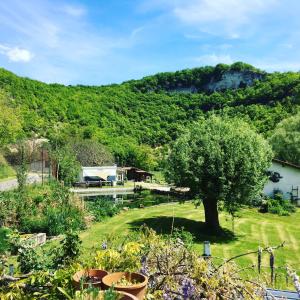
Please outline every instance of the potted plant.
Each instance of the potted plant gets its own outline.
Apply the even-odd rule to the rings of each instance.
[[[105,276],[109,273],[104,270],[94,269],[90,269],[86,270],[82,270],[77,272],[73,275],[73,285],[77,290],[82,289],[84,289],[90,287],[99,288],[103,288],[102,280],[104,276]]]
[[[144,299],[146,293],[148,281],[147,277],[143,275],[138,273],[122,272],[114,272],[116,273],[112,273],[105,276],[102,281],[105,288],[114,288],[115,290],[125,292],[135,296],[140,300]]]
[[[89,288],[81,290],[76,291],[74,296],[72,296],[66,292],[63,288],[59,288],[63,295],[64,294],[67,299],[72,300],[137,300],[139,299],[132,295],[125,292],[120,291],[116,291],[113,287],[109,289],[104,291],[94,287],[89,287]]]
[[[112,290],[114,289],[110,289],[106,291],[102,291],[94,292],[86,294],[82,294],[78,296],[78,300],[80,299],[81,300],[139,300],[136,297],[128,293]]]

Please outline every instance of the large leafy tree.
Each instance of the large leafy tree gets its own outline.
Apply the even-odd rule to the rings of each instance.
[[[83,166],[101,166],[114,164],[115,162],[113,155],[110,152],[107,147],[103,145],[96,141],[88,139],[82,140],[84,139],[77,139],[75,140],[70,140],[69,144],[75,155],[79,163]]]
[[[277,157],[283,160],[289,161],[294,163],[300,165],[300,112],[296,115],[288,118],[279,123],[270,139],[271,144],[275,153]]]
[[[218,215],[218,202],[223,201],[225,209],[232,213],[241,205],[246,203],[261,191],[266,180],[266,171],[271,164],[272,156],[272,151],[266,140],[254,131],[243,121],[236,119],[223,119],[213,116],[205,121],[193,124],[190,129],[175,142],[171,149],[168,160],[168,178],[179,186],[189,187],[194,196],[199,196],[203,202],[205,213],[205,222],[212,230],[218,230],[220,226]]]

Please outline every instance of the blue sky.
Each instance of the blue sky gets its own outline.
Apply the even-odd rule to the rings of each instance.
[[[120,82],[131,79],[136,79],[159,72],[176,70],[220,63],[231,63],[235,61],[244,61],[268,71],[300,70],[300,0],[294,0],[88,0],[84,1],[52,0],[11,0],[0,2],[0,66],[21,75],[47,82],[57,82],[67,84],[85,84],[96,85]]]

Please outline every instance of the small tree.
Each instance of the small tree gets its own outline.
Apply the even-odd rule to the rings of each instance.
[[[63,181],[66,185],[70,185],[76,181],[79,175],[80,167],[80,165],[76,159],[75,155],[70,147],[66,146],[60,146],[54,148],[50,150],[50,155],[52,159],[56,162],[56,177],[59,181]]]
[[[203,202],[205,213],[205,222],[212,229],[217,230],[220,228],[218,214],[218,201],[222,200],[226,210],[232,213],[241,205],[245,203],[261,191],[266,180],[266,171],[271,164],[272,154],[271,148],[265,140],[245,123],[240,120],[223,120],[218,117],[212,116],[206,121],[196,124],[177,140],[171,149],[168,160],[168,178],[173,181],[176,185],[181,186],[189,187],[192,194],[201,198]]]
[[[300,112],[296,115],[288,118],[279,123],[270,139],[270,142],[277,157],[283,160],[289,161],[296,164],[300,164]]]

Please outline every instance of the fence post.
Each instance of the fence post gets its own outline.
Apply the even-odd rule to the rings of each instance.
[[[271,284],[273,284],[274,280],[274,266],[275,258],[273,252],[271,252],[270,255],[270,261],[271,277]]]
[[[262,253],[262,249],[259,245],[258,252],[258,269],[259,275],[261,272],[261,267]]]

